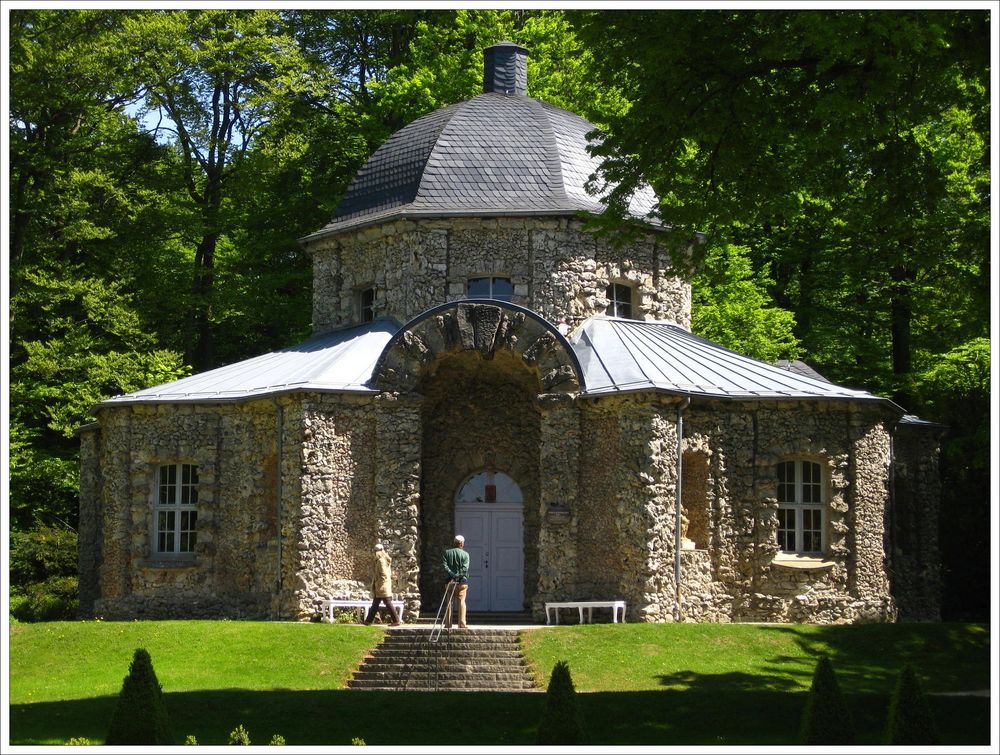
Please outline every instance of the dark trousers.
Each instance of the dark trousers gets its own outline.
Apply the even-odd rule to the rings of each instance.
[[[399,624],[400,622],[398,615],[390,597],[375,597],[369,610],[365,620],[365,624],[371,624],[374,619],[380,603],[384,602],[394,624]]]

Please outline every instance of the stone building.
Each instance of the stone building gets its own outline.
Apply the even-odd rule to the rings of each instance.
[[[583,186],[597,165],[586,150],[589,122],[527,95],[526,50],[505,42],[487,50],[483,94],[423,116],[391,137],[360,170],[330,224],[302,240],[314,263],[313,338],[291,348],[102,402],[95,423],[81,430],[80,591],[83,610],[110,618],[159,617],[313,618],[325,597],[365,595],[374,542],[383,542],[393,556],[395,588],[411,615],[436,609],[442,591],[441,554],[459,531],[472,557],[471,611],[527,611],[541,620],[546,600],[625,599],[628,621],[877,621],[938,617],[937,432],[884,398],[829,383],[808,370],[762,364],[690,334],[690,286],[672,267],[660,227],[647,216],[657,200],[647,188],[636,195],[630,209],[637,232],[618,244],[590,232],[585,219],[604,208]]]

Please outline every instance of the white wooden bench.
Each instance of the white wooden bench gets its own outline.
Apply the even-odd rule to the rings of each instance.
[[[334,622],[334,610],[338,608],[346,608],[363,609],[366,611],[371,608],[372,599],[351,599],[329,598],[322,601],[323,607],[328,613],[329,622]],[[404,621],[404,602],[401,600],[392,600],[391,602],[395,608],[400,621]]]
[[[551,624],[550,609],[554,609],[555,615],[555,624],[559,623],[559,608],[576,608],[579,610],[580,624],[584,623],[583,611],[586,607],[588,614],[588,623],[592,623],[592,612],[595,607],[607,607],[612,609],[613,623],[618,623],[618,613],[620,609],[622,624],[625,620],[626,601],[622,600],[610,600],[606,601],[579,601],[545,602],[546,624]]]

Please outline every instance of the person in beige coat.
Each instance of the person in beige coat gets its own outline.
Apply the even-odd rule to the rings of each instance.
[[[391,558],[381,543],[376,543],[375,547],[374,568],[374,573],[371,586],[373,601],[365,620],[365,624],[372,624],[380,603],[384,603],[393,621],[393,626],[400,626],[401,622],[392,601],[391,566]]]

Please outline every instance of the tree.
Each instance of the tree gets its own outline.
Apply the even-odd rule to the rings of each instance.
[[[930,706],[912,666],[907,663],[901,671],[891,699],[884,737],[884,745],[935,745],[939,743]]]
[[[213,307],[216,261],[220,239],[232,228],[228,201],[233,185],[246,173],[241,169],[252,144],[276,113],[308,86],[305,62],[292,38],[282,30],[279,13],[272,11],[207,10],[203,11],[159,11],[128,14],[123,23],[123,46],[140,59],[139,72],[146,94],[147,117],[157,115],[156,136],[173,141],[181,155],[180,167],[188,199],[193,203],[196,226],[192,281],[192,343],[188,356],[197,370],[215,366]]]
[[[855,740],[854,728],[845,702],[840,691],[832,665],[828,657],[824,655],[818,660],[802,717],[800,733],[801,744],[814,745],[853,745]]]
[[[140,95],[129,81],[128,59],[113,68],[104,64],[108,49],[114,49],[121,30],[121,15],[106,11],[19,10],[11,12],[11,248],[10,353],[11,521],[15,528],[27,528],[38,522],[75,526],[78,444],[73,432],[91,419],[91,407],[106,396],[174,378],[184,371],[178,354],[157,345],[158,336],[136,300],[138,273],[159,253],[166,204],[157,188],[167,152],[142,133],[122,109]]]
[[[794,359],[797,355],[797,340],[793,332],[794,318],[791,313],[772,304],[765,290],[769,281],[762,273],[754,272],[747,248],[724,244],[707,252],[701,271],[692,279],[692,330],[697,333],[730,349],[769,363],[785,358]]]
[[[547,690],[545,706],[538,728],[536,743],[543,745],[561,745],[584,744],[586,740],[585,730],[568,664],[564,661],[559,661],[554,666]]]
[[[986,180],[985,147],[988,62],[988,14],[984,12],[799,12],[592,12],[575,16],[605,79],[620,87],[633,107],[610,118],[607,137],[597,153],[608,158],[601,173],[618,183],[611,206],[619,211],[640,181],[649,180],[662,199],[661,214],[683,243],[694,231],[758,248],[764,242],[771,261],[785,268],[774,276],[789,289],[799,288],[799,303],[814,310],[800,322],[816,326],[829,292],[837,292],[837,312],[825,316],[853,323],[856,311],[870,324],[866,338],[884,342],[891,358],[883,381],[904,399],[913,366],[924,291],[944,269],[968,271],[954,282],[972,286],[979,306],[984,303]],[[817,263],[835,268],[830,278],[815,274]],[[857,376],[869,367],[863,360],[847,367]]]
[[[137,648],[130,663],[128,675],[124,678],[122,688],[105,739],[106,745],[174,745],[167,711],[162,695],[162,689],[155,674],[149,653],[143,648]]]

